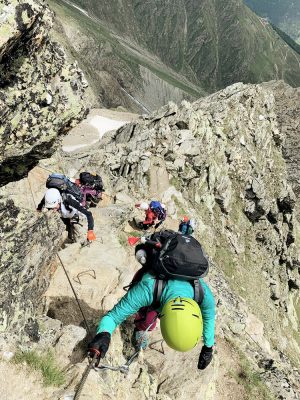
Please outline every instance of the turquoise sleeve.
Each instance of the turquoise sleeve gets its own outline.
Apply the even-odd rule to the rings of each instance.
[[[215,318],[215,303],[213,295],[210,289],[206,283],[201,279],[201,283],[204,290],[204,297],[200,307],[203,319],[203,337],[204,345],[210,347],[214,345]]]
[[[138,312],[139,308],[151,305],[153,301],[153,284],[154,280],[152,279],[146,281],[142,280],[127,292],[113,308],[113,309],[106,314],[101,320],[99,324],[97,329],[97,333],[104,332],[109,332],[111,335],[116,328],[120,324],[126,319],[130,316]]]

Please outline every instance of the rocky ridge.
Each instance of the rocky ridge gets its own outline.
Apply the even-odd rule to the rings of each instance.
[[[88,248],[73,244],[60,251],[60,255],[69,273],[91,326],[95,325],[101,314],[112,307],[123,294],[122,287],[127,284],[138,266],[125,240],[132,230],[128,222],[134,214],[135,199],[159,198],[167,205],[169,217],[165,227],[176,229],[178,219],[184,213],[192,214],[198,222],[196,236],[203,244],[213,264],[208,279],[216,298],[217,308],[217,327],[216,352],[213,365],[202,374],[195,369],[199,348],[187,354],[179,354],[165,348],[165,357],[154,350],[147,350],[132,367],[127,380],[116,372],[91,373],[84,395],[88,399],[94,399],[99,395],[117,398],[184,399],[187,395],[193,398],[215,399],[234,398],[272,398],[293,400],[299,398],[299,235],[295,196],[288,182],[288,174],[283,152],[297,137],[297,124],[288,124],[298,106],[293,100],[298,92],[285,84],[273,82],[261,85],[249,85],[237,84],[192,104],[185,102],[179,107],[171,103],[149,116],[144,116],[114,132],[105,135],[99,144],[90,149],[56,154],[50,161],[43,160],[30,174],[38,190],[37,197],[41,195],[47,171],[61,169],[72,177],[82,170],[95,170],[103,175],[108,195],[103,203],[93,211],[96,221],[95,230],[98,240]],[[69,392],[79,379],[86,365],[82,360],[86,343],[76,346],[82,339],[82,331],[69,325],[82,325],[82,320],[61,267],[57,260],[52,264],[56,270],[46,296],[45,312],[49,317],[44,322],[38,321],[31,331],[36,333],[36,344],[26,344],[39,350],[47,345],[55,348],[62,364],[68,366]],[[130,325],[124,324],[114,335],[106,361],[114,365],[122,364],[132,351],[130,344]],[[19,210],[29,204],[30,192],[25,180],[2,188],[2,194]],[[246,359],[251,368],[268,388],[269,396],[258,385],[254,393],[239,383],[238,376],[245,374],[241,359]],[[46,212],[37,218],[61,229],[61,223]],[[78,283],[77,274],[93,268],[97,277],[87,274]],[[159,329],[153,333],[153,341],[160,339]],[[49,240],[57,236],[57,231],[48,232]],[[56,398],[63,398],[63,392],[55,391]],[[47,253],[48,260],[53,259],[55,252],[53,248],[53,254]],[[230,392],[227,387],[220,382],[230,382]],[[68,344],[59,346],[60,337]],[[40,252],[37,241],[32,248]],[[12,237],[6,234],[7,243]],[[18,223],[15,232],[20,230]],[[180,366],[180,375],[176,366]]]
[[[296,198],[289,184],[285,161],[282,155],[283,142],[288,148],[291,138],[295,139],[298,129],[297,121],[289,126],[290,118],[297,110],[298,103],[284,107],[279,94],[286,91],[296,97],[298,92],[283,84],[273,84],[250,86],[238,84],[192,104],[183,101],[181,108],[172,103],[139,122],[129,124],[113,135],[107,137],[95,159],[106,167],[115,185],[115,189],[130,193],[135,197],[159,196],[171,212],[176,209],[197,215],[199,237],[217,268],[222,270],[229,281],[231,289],[245,300],[248,311],[261,321],[264,337],[258,348],[271,350],[262,365],[268,365],[267,359],[273,359],[275,352],[278,360],[283,358],[279,354],[286,354],[294,365],[299,368],[299,278],[299,226],[295,214]],[[235,314],[239,306],[232,309],[226,302],[226,291],[222,290],[224,306],[220,308],[220,314],[234,313],[233,323],[229,321],[223,325],[223,320],[232,316],[221,316],[221,325],[230,327],[235,335],[247,336],[247,317]],[[298,376],[295,372],[294,391],[282,398],[296,398]],[[289,373],[288,360],[284,379],[289,382],[294,379]],[[215,282],[216,293],[226,285]]]

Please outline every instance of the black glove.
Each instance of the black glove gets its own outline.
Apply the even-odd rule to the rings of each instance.
[[[88,345],[88,355],[93,358],[95,354],[97,355],[97,359],[99,360],[104,357],[109,347],[111,335],[107,332],[102,332],[97,334],[94,338]]]
[[[210,363],[212,359],[213,355],[213,347],[208,347],[204,345],[201,350],[198,362],[198,369],[204,370]]]

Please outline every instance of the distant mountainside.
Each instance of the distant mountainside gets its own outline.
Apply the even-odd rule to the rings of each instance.
[[[255,12],[264,17],[268,17],[275,25],[285,32],[300,44],[300,1],[290,0],[245,0],[245,3],[255,11]]]
[[[293,86],[300,86],[300,57],[274,30],[272,26],[253,13],[241,0],[216,1],[202,0],[176,0],[160,2],[141,2],[137,0],[112,0],[108,3],[91,0],[50,0],[50,6],[56,11],[59,40],[64,42],[85,72],[94,89],[98,101],[108,107],[124,106],[135,111],[145,109],[152,110],[170,100],[178,102],[184,98],[193,99],[218,90],[238,81],[255,83],[281,78]]]

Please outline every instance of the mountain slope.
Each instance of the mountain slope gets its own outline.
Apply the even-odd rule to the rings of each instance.
[[[56,13],[56,38],[69,48],[69,52],[85,72],[95,95],[95,101],[108,107],[123,106],[134,111],[151,111],[171,100],[179,104],[182,99],[192,100],[238,81],[249,82],[259,82],[282,78],[293,86],[300,86],[300,55],[284,42],[269,24],[265,23],[239,0],[222,1],[194,0],[179,0],[159,2],[142,2],[135,0],[100,2],[93,0],[51,0],[50,4]]]
[[[133,111],[147,112],[165,104],[170,100],[180,103],[181,99],[195,99],[207,94],[202,88],[188,80],[166,65],[155,55],[135,43],[117,35],[100,20],[94,12],[88,13],[79,7],[75,6],[70,2],[64,1],[51,0],[50,5],[56,14],[56,33],[55,38],[69,48],[70,56],[77,60],[87,76],[95,95],[94,101],[110,108],[115,108],[121,105]]]
[[[258,14],[263,17],[267,17],[277,26],[284,31],[296,41],[300,44],[300,1],[286,0],[244,0],[246,4]]]
[[[105,24],[126,39],[128,38],[156,55],[164,62],[180,74],[211,92],[224,87],[237,81],[252,82],[266,81],[272,79],[284,79],[293,86],[300,86],[300,56],[294,53],[278,36],[270,26],[266,25],[239,0],[231,0],[226,2],[219,0],[212,2],[208,0],[177,0],[154,3],[135,0],[127,0],[120,2],[114,0],[107,4],[92,0],[88,0],[84,2],[76,0],[88,13],[96,16]]]

